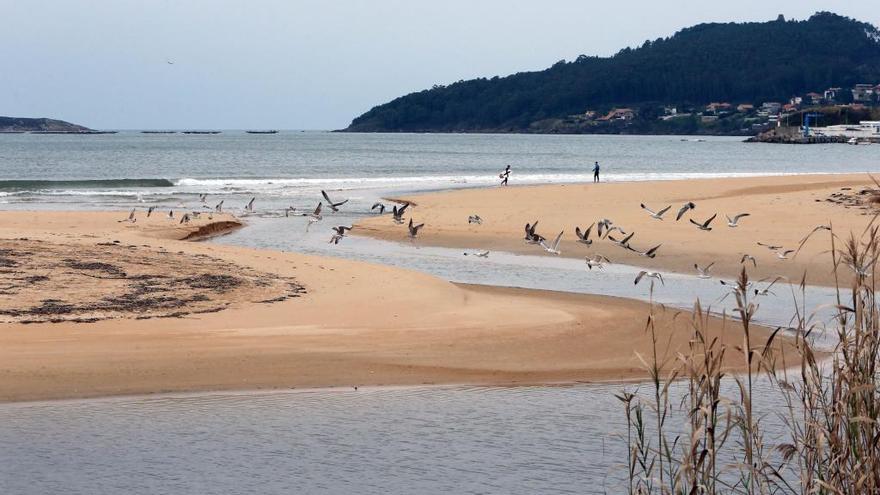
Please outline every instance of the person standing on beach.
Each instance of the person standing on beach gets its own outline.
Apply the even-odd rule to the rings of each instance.
[[[594,183],[596,183],[600,181],[600,166],[598,161],[596,161],[593,168],[594,177],[593,179]]]
[[[509,176],[511,172],[509,163],[505,169],[499,176],[502,180],[500,185],[502,186],[506,186],[508,182]]]

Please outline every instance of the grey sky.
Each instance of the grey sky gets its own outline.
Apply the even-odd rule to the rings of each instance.
[[[699,22],[717,21],[770,20],[780,13],[800,20],[819,10],[829,10],[880,25],[876,0],[818,1],[809,0],[665,1],[646,0],[588,1],[445,0],[441,1],[222,0],[208,1],[78,0],[0,0],[0,115],[56,117],[97,128],[239,128],[324,129],[345,127],[354,116],[394,97],[439,83],[544,68],[561,59],[571,60],[580,54],[610,55],[625,46],[634,46]]]

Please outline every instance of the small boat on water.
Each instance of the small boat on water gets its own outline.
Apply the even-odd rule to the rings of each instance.
[[[245,132],[249,134],[276,134],[279,132],[276,130],[246,130]]]

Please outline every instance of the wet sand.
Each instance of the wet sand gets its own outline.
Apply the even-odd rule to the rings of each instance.
[[[126,212],[0,212],[0,236],[12,262],[4,274],[13,278],[39,275],[64,278],[63,283],[17,288],[18,293],[0,300],[0,309],[28,310],[51,300],[63,313],[55,320],[25,323],[7,311],[0,332],[0,401],[11,401],[186,391],[376,385],[442,384],[524,384],[641,379],[646,376],[635,352],[647,354],[651,345],[644,328],[650,307],[645,303],[618,298],[452,284],[430,276],[406,270],[358,262],[187,241],[195,233],[219,234],[238,225],[238,220],[225,215],[181,225],[161,217],[120,223]],[[216,284],[158,283],[164,301],[187,297],[187,303],[171,309],[138,306],[101,306],[123,286],[130,287],[144,277],[161,275],[189,280],[194,277],[228,275],[242,281],[228,290],[218,292]],[[687,344],[691,334],[688,318],[673,310],[658,310],[660,342],[669,341],[670,356]],[[730,342],[740,342],[735,325],[712,319],[712,333]],[[87,312],[82,321],[66,321],[65,307]],[[31,261],[12,255],[15,250],[27,250]],[[59,272],[57,252],[64,252],[64,269]],[[217,311],[192,311],[204,304]],[[288,294],[291,283],[299,289]]]
[[[713,274],[731,279],[740,273],[743,254],[755,256],[758,267],[745,263],[753,280],[782,275],[798,282],[806,271],[808,284],[829,286],[835,283],[830,254],[830,235],[826,230],[815,234],[796,257],[784,260],[778,258],[776,252],[757,245],[757,241],[796,250],[802,238],[818,225],[832,223],[837,235],[844,239],[862,234],[875,212],[857,201],[868,196],[859,194],[863,189],[876,187],[866,174],[854,175],[811,175],[641,182],[502,187],[447,191],[394,199],[412,202],[415,206],[406,214],[418,223],[425,223],[417,242],[426,245],[482,250],[496,250],[543,255],[541,248],[523,241],[525,223],[539,221],[538,233],[551,240],[563,229],[562,256],[579,258],[601,254],[618,263],[676,272],[695,274],[694,263],[704,266],[714,262]],[[584,229],[604,217],[630,232],[636,232],[630,244],[641,252],[662,244],[653,260],[600,239],[589,246],[576,243],[575,226]],[[388,215],[359,221],[354,233],[387,240],[408,241],[406,226],[395,224]],[[640,206],[641,202],[655,211],[672,205],[662,221],[651,218]],[[692,218],[701,223],[717,212],[711,231],[702,231],[687,221]],[[698,206],[679,221],[674,220],[679,208],[690,200]],[[736,228],[728,228],[725,215],[733,216],[748,212]],[[483,219],[482,225],[468,224],[468,216],[477,214]],[[618,231],[611,236],[622,237]]]

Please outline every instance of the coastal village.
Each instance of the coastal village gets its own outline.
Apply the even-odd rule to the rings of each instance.
[[[626,133],[627,128],[636,127],[643,131],[648,120],[656,123],[649,126],[660,131],[667,130],[698,134],[730,134],[747,135],[768,136],[767,140],[782,142],[845,142],[851,144],[880,143],[880,119],[876,118],[880,112],[880,84],[857,84],[850,88],[832,87],[820,92],[813,91],[792,97],[786,102],[775,101],[759,102],[712,102],[704,106],[643,105],[639,108],[627,107],[614,107],[604,111],[589,109],[582,114],[569,116],[559,124],[579,127],[587,132],[608,133],[617,132]]]

